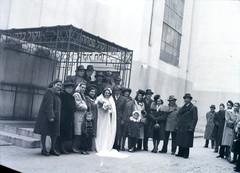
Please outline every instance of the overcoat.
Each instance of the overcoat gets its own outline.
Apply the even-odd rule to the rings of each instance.
[[[231,147],[233,143],[234,137],[233,127],[229,127],[229,124],[233,124],[234,125],[236,120],[236,116],[232,110],[226,110],[225,113],[225,121],[223,133],[221,146],[222,145],[225,146],[229,146]]]
[[[61,110],[60,127],[60,135],[61,139],[68,140],[72,140],[72,138],[74,134],[74,120],[75,104],[75,100],[71,93],[70,95],[69,92],[68,94],[65,90],[60,93],[62,103]]]
[[[104,83],[99,83],[99,82],[95,80],[96,81],[90,81],[90,84],[92,84],[96,85],[97,89],[96,95],[99,96],[101,95],[103,91],[106,87],[106,84]]]
[[[164,108],[162,104],[159,110],[155,109],[151,109],[151,111],[149,115],[150,119],[150,123],[148,132],[148,136],[151,138],[157,139],[160,140],[164,140],[165,136],[165,127],[167,115],[167,112]],[[159,124],[160,126],[158,129],[154,128],[155,124]],[[153,108],[155,103],[156,102],[153,102],[151,107]]]
[[[127,101],[126,103],[126,99],[125,97],[120,95],[118,99],[116,101],[115,95],[113,95],[113,96],[115,103],[116,107],[117,123],[117,127],[116,136],[115,140],[120,140],[121,137],[123,132],[122,133],[122,129],[123,129],[121,124],[122,120],[125,122],[124,126],[128,120],[127,115],[126,105]]]
[[[147,103],[146,98],[143,98],[143,102],[145,106],[145,110],[147,113],[146,120],[147,118],[147,123],[149,123],[149,115],[151,111],[151,104],[154,102],[151,98]]]
[[[34,129],[34,133],[41,134],[41,135],[58,136],[60,135],[60,126],[61,106],[61,102],[60,95],[58,92],[51,88],[48,88],[45,94],[41,103],[40,107],[36,121],[35,127]],[[54,122],[50,122],[49,119],[50,119],[53,118],[54,120]]]
[[[195,106],[191,103],[188,104],[190,105],[184,105],[184,106],[180,108],[179,113],[177,117],[177,127],[176,140],[176,144],[177,146],[186,148],[193,147],[194,133],[195,128],[198,120],[198,110],[196,106]]]
[[[206,120],[207,122],[204,135],[204,139],[211,140],[213,140],[212,135],[214,128],[214,120],[215,112],[211,113],[212,112],[208,112],[206,115]]]
[[[176,132],[177,120],[177,116],[179,112],[179,110],[180,108],[176,105],[172,106],[167,106],[169,107],[169,111],[167,113],[166,126],[165,131]]]
[[[143,110],[145,110],[145,105],[142,101],[142,103],[138,103],[135,99],[134,101],[134,111],[139,111],[141,113],[139,117],[139,119],[143,119],[144,118],[141,112]],[[140,129],[140,139],[143,139],[144,137],[144,126],[141,126]]]
[[[127,118],[126,120],[126,124],[123,128],[123,134],[129,135],[128,134],[128,132],[127,134],[128,130],[128,127],[130,119],[129,119],[132,115],[132,114],[134,111],[134,100],[130,97],[126,99],[126,114]]]
[[[81,135],[81,127],[82,123],[84,120],[84,116],[87,110],[87,108],[85,96],[77,92],[76,91],[73,95],[75,99],[75,106],[76,110],[74,114],[74,134],[77,135]]]
[[[93,99],[88,96],[86,96],[86,103],[89,110],[91,110],[93,118],[92,123],[93,121],[94,136],[95,137],[96,137],[97,127],[98,111],[97,104],[95,104],[95,99]]]
[[[129,121],[129,125],[128,129],[130,137],[137,138],[141,137],[140,136],[140,128],[142,125],[142,123],[138,121],[135,120],[134,122],[134,120],[131,116],[130,119],[133,119]]]
[[[219,112],[215,113],[214,120],[214,130],[215,128],[214,132],[213,136],[214,136],[216,142],[216,146],[221,146],[222,137],[224,128],[225,120],[225,110],[220,111],[222,110],[218,111]]]

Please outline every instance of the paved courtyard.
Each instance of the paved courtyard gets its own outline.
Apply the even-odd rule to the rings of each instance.
[[[158,172],[163,173],[167,172],[180,173],[209,173],[207,172],[216,173],[229,173],[234,172],[233,169],[234,165],[229,163],[224,159],[218,159],[212,149],[208,148],[203,148],[204,142],[204,138],[195,138],[194,147],[190,151],[190,159],[185,159],[174,156],[169,153],[164,154],[147,152],[148,151],[141,151],[133,153],[130,153],[126,151],[122,151],[121,153],[130,155],[126,158],[99,157],[95,152],[91,152],[90,155],[84,155],[72,153],[66,155],[56,156],[50,156],[48,157],[40,155],[40,149],[30,149],[13,146],[0,146],[0,164],[16,170],[22,172],[30,173],[31,172],[37,173],[58,172],[108,172]],[[149,146],[152,150],[152,144],[149,140]],[[159,145],[162,146],[162,141]]]

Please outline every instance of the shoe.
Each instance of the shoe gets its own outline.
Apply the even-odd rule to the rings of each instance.
[[[59,155],[61,154],[59,153],[55,150],[50,150],[50,155],[60,156]]]
[[[214,153],[217,153],[219,151],[215,150],[214,149]]]
[[[87,152],[83,151],[79,152],[84,155],[88,155]]]
[[[144,151],[148,151],[149,150],[145,148]]]
[[[232,169],[236,172],[240,172],[240,169],[238,169],[235,167]]]
[[[167,153],[167,151],[161,150],[160,149],[159,153]]]
[[[233,160],[228,163],[235,164],[236,162],[236,160]]]
[[[184,155],[183,158],[187,159],[189,156]]]
[[[205,145],[205,146],[202,147],[207,148],[209,147]]]
[[[223,156],[219,155],[217,156],[215,157],[217,158],[225,158]]]
[[[81,151],[77,150],[79,149],[73,148],[70,150],[75,153],[79,153]]]
[[[86,151],[85,151],[87,155],[91,154],[89,153]]]
[[[175,155],[175,152],[171,152],[171,155]]]
[[[134,152],[134,149],[132,148],[127,151],[131,152]]]
[[[125,151],[125,148],[122,148],[122,151]]]
[[[45,156],[49,156],[49,152],[45,150],[41,150],[41,154]]]
[[[183,157],[183,155],[178,154],[174,155],[178,157]]]

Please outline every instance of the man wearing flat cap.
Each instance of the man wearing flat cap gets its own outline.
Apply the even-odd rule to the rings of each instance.
[[[215,109],[216,109],[215,105],[211,105],[210,107],[210,111],[206,113],[206,120],[207,122],[204,135],[204,139],[206,140],[204,147],[207,148],[208,148],[209,140],[211,140],[211,147],[214,148],[214,140],[212,136],[213,131],[214,127],[214,123]]]
[[[127,99],[123,96],[122,95],[122,87],[119,85],[115,85],[113,89],[113,96],[115,103],[116,107],[117,123],[117,130],[116,134],[115,141],[113,148],[119,150],[120,150],[121,140],[122,139],[124,130],[127,120],[128,116],[127,118],[126,101]]]
[[[165,135],[164,144],[160,153],[167,153],[168,143],[170,134],[171,132],[172,143],[171,150],[171,154],[174,155],[175,155],[176,149],[176,130],[177,120],[177,116],[179,112],[180,107],[177,106],[176,101],[177,100],[174,95],[170,95],[168,100],[169,102],[168,106],[169,108],[167,115],[165,130]]]
[[[67,75],[66,80],[69,80],[73,81],[73,82],[75,85],[74,91],[75,89],[79,83],[83,83],[87,84],[87,81],[84,79],[85,69],[83,65],[80,65],[80,67],[79,65],[75,71],[75,75],[73,76],[68,76]]]
[[[95,81],[91,81],[90,84],[92,84],[96,85],[97,89],[97,96],[101,95],[106,86],[103,82],[104,74],[101,72],[97,72],[95,76],[96,80]]]
[[[147,89],[145,95],[144,99],[143,97],[143,102],[145,106],[145,110],[147,114],[146,117],[146,123],[144,125],[144,133],[143,146],[145,151],[148,151],[148,143],[149,135],[148,137],[149,123],[149,115],[151,111],[151,108],[150,108],[153,101],[151,98],[153,94],[152,90],[151,89]]]
[[[187,93],[186,93],[184,97],[184,102],[185,102],[184,106],[180,108],[179,113],[177,117],[177,123],[176,130],[177,128],[176,140],[176,144],[179,148],[177,156],[185,158],[185,159],[189,157],[189,151],[190,147],[193,147],[194,133],[195,128],[198,120],[198,108],[191,103],[192,98],[191,94]]]

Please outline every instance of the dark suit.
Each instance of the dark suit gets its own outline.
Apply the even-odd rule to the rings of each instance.
[[[101,95],[106,86],[107,85],[103,83],[99,83],[96,81],[90,81],[90,84],[92,84],[96,85],[97,89],[97,93],[96,91],[97,96]]]
[[[151,98],[148,103],[146,100],[146,98],[144,98],[143,101],[145,106],[145,110],[147,113],[147,118],[146,116],[147,122],[148,123],[144,124],[144,143],[143,141],[144,150],[148,150],[148,141],[149,137],[148,134],[149,126],[150,122],[149,115],[151,111],[151,108],[150,108],[153,101]]]
[[[114,94],[113,96],[116,106],[117,122],[117,130],[115,140],[114,147],[112,148],[120,150],[118,149],[120,149],[121,139],[123,135],[123,133],[122,133],[126,127],[125,128],[127,120],[128,116],[127,118],[126,102],[127,104],[126,100],[128,100],[123,96],[120,95],[118,99],[116,101],[116,98]],[[125,123],[123,124],[122,125],[122,120]]]

